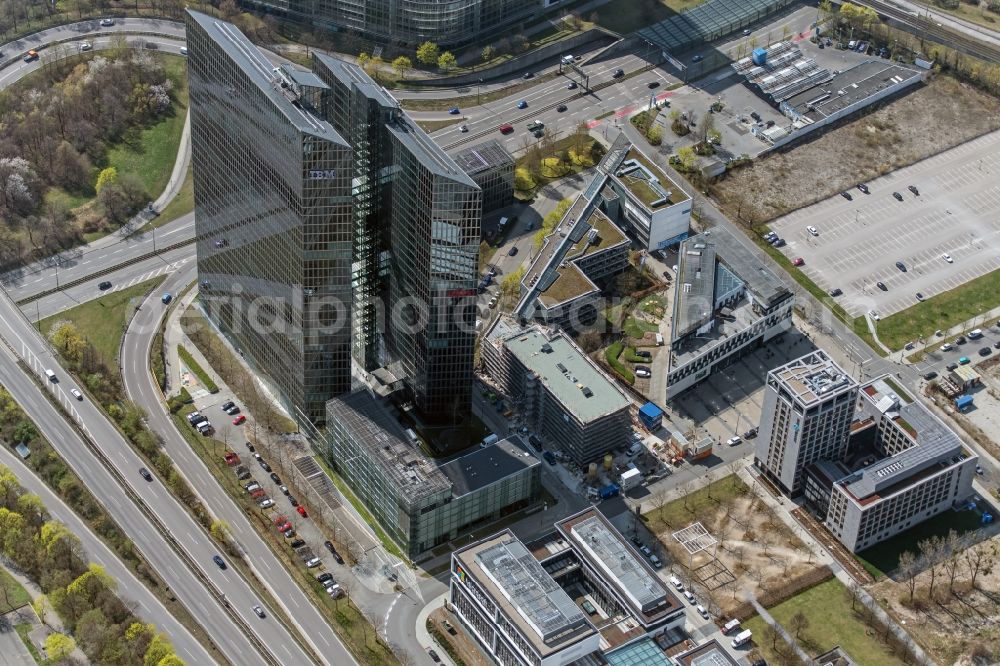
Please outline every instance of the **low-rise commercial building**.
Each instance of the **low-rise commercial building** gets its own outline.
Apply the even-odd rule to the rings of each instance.
[[[607,453],[626,444],[630,431],[629,398],[565,333],[536,324],[524,327],[508,317],[500,317],[485,336],[481,349],[481,357],[490,378],[508,395],[518,401],[527,424],[580,466],[599,460]]]
[[[328,401],[325,457],[363,502],[385,531],[412,558],[467,531],[532,504],[541,496],[540,463],[517,435],[441,464],[424,456],[415,435],[403,428],[386,404],[365,389]]]
[[[492,139],[464,149],[452,155],[455,162],[482,190],[482,209],[484,214],[508,206],[514,202],[514,175],[515,159],[498,140]]]
[[[684,605],[663,582],[647,562],[598,510],[590,508],[560,521],[552,533],[525,545],[507,530],[452,554],[450,593],[451,606],[467,630],[500,665],[536,666],[561,665],[573,662],[627,664],[628,652],[661,651],[648,637],[660,637],[684,625]]]
[[[673,309],[668,369],[667,398],[672,398],[770,340],[786,332],[791,326],[794,296],[781,280],[763,265],[746,247],[724,228],[717,227],[682,242],[679,250]]]

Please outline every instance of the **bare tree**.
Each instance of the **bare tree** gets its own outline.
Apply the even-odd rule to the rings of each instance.
[[[949,595],[953,594],[955,580],[958,574],[959,568],[962,561],[958,552],[952,552],[943,563],[944,572],[948,580],[948,587]]]
[[[905,551],[900,555],[897,570],[899,576],[903,578],[907,586],[909,594],[909,603],[913,602],[917,580],[919,572],[919,565],[916,557],[911,551]]]
[[[789,625],[794,633],[796,640],[800,637],[801,632],[808,628],[810,623],[808,618],[800,611],[795,613],[789,620]]]
[[[942,549],[942,539],[937,536],[921,541],[918,545],[923,563],[930,577],[928,595],[933,598],[934,591]]]
[[[980,573],[988,574],[992,572],[997,553],[997,548],[996,544],[991,543],[972,548],[965,552],[965,560],[970,572],[970,582],[972,587],[975,588],[977,578]]]
[[[852,611],[856,611],[856,605],[860,598],[860,587],[856,581],[852,580],[850,585],[845,589],[844,593],[845,595],[851,603]]]
[[[764,629],[764,636],[766,640],[770,642],[772,650],[778,651],[778,643],[781,639],[781,635],[777,628],[773,625],[769,624]]]

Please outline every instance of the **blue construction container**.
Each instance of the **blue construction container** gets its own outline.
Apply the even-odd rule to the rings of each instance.
[[[963,412],[967,410],[973,406],[973,397],[970,395],[960,395],[955,400],[955,406],[958,410]]]
[[[620,486],[616,484],[610,484],[603,487],[599,490],[599,495],[601,499],[607,499],[616,496],[620,494]]]
[[[752,55],[752,61],[755,65],[762,66],[766,63],[767,57],[767,50],[763,48],[759,47],[753,50]]]
[[[644,428],[650,432],[654,432],[662,426],[663,410],[652,402],[648,402],[639,409],[639,418]]]

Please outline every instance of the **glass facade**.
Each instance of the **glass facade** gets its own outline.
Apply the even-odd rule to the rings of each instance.
[[[377,41],[413,46],[428,40],[446,47],[467,44],[521,20],[529,19],[537,13],[558,2],[535,0],[315,0],[246,0],[243,4],[281,15],[320,28],[334,31],[347,30]]]
[[[397,102],[355,65],[325,56],[316,56],[312,72],[289,66],[273,67],[233,25],[189,11],[189,66],[199,282],[207,314],[255,368],[268,376],[293,414],[300,411],[313,423],[324,421],[326,401],[351,389],[352,359],[366,371],[386,366],[408,389],[427,422],[462,422],[470,409],[475,332],[475,307],[482,190],[398,108]]]
[[[290,80],[287,73],[278,72],[233,26],[192,13],[187,25],[198,268],[201,297],[209,317],[257,369],[269,375],[292,413],[298,407],[311,419],[322,420],[326,400],[351,388],[349,309],[351,252],[351,148],[332,127],[312,114],[317,92]]]

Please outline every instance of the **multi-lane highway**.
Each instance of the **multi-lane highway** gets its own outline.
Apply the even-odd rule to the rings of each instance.
[[[251,607],[261,602],[245,580],[232,567],[222,571],[211,559],[220,552],[209,535],[185,510],[158,478],[148,483],[138,474],[144,463],[100,409],[87,398],[77,402],[68,395],[71,388],[86,389],[77,385],[14,303],[5,294],[0,299],[0,336],[6,344],[0,347],[0,379],[56,449],[63,456],[88,487],[101,490],[95,494],[141,552],[220,647],[221,657],[235,664],[313,663],[312,659],[274,618],[258,619]],[[48,394],[70,411],[91,444],[102,452],[105,462],[101,461],[76,429],[72,428],[34,382],[43,381]],[[52,369],[60,380],[56,383],[44,380],[44,370]],[[35,377],[31,378],[17,363],[20,359]],[[255,645],[248,637],[259,637]]]
[[[160,291],[177,292],[196,278],[195,262],[189,262],[168,277],[161,289],[149,295],[132,320],[124,338],[120,363],[126,391],[131,400],[146,410],[148,426],[162,438],[165,452],[171,457],[175,465],[216,517],[226,521],[245,554],[246,561],[271,592],[306,638],[327,663],[338,666],[356,663],[337,637],[325,619],[298,585],[285,574],[283,565],[255,530],[244,512],[215,480],[202,461],[191,453],[190,447],[166,412],[161,394],[148,368],[148,359],[153,339],[160,326],[165,309],[160,299]]]

